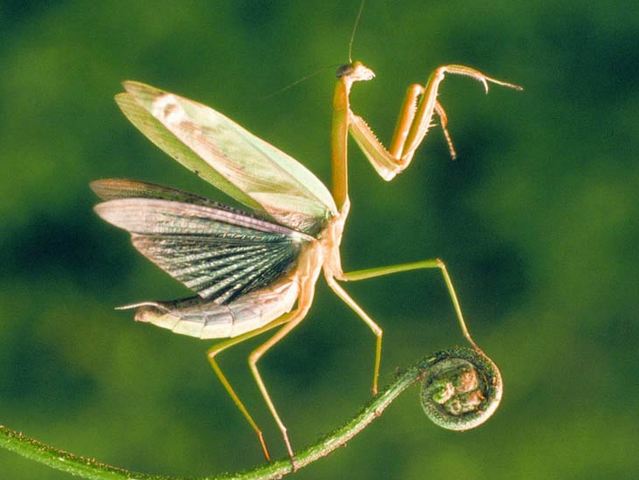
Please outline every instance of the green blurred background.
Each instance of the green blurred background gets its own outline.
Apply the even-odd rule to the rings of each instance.
[[[427,479],[486,478],[634,479],[639,477],[638,275],[639,95],[639,12],[635,1],[368,1],[354,45],[354,55],[378,72],[375,81],[355,87],[352,104],[387,141],[407,84],[421,80],[442,63],[464,63],[526,87],[524,94],[495,87],[487,97],[471,79],[451,78],[444,83],[440,99],[447,109],[459,159],[451,163],[441,131],[434,129],[407,172],[390,183],[382,182],[355,147],[351,149],[351,214],[342,249],[346,270],[439,256],[447,261],[475,338],[502,368],[506,386],[502,407],[486,426],[461,435],[436,428],[422,415],[415,391],[400,398],[385,415],[345,448],[299,473],[296,478]],[[91,212],[95,200],[87,182],[101,177],[128,177],[161,183],[227,200],[155,148],[124,119],[112,100],[122,79],[142,80],[208,103],[289,153],[327,182],[333,68],[275,97],[264,97],[320,67],[346,61],[348,40],[359,2],[338,0],[286,2],[230,1],[2,1],[0,8],[0,422],[56,446],[138,471],[194,475],[250,468],[263,460],[254,436],[213,375],[203,353],[212,344],[132,322],[131,313],[114,311],[113,306],[138,300],[178,298],[187,291],[135,252],[124,233],[106,225]],[[298,448],[302,447],[355,413],[368,398],[374,340],[367,328],[320,281],[316,302],[307,321],[262,362],[262,371]],[[442,280],[436,272],[416,272],[346,286],[385,329],[382,383],[390,381],[396,368],[436,350],[462,342]],[[245,357],[255,342],[225,354],[221,362],[260,422],[277,456],[284,454],[280,438],[247,371]],[[14,480],[70,478],[0,450],[0,477]]]

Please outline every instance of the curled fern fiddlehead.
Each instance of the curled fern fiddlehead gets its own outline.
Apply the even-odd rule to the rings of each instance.
[[[424,371],[420,396],[422,406],[429,419],[442,428],[460,431],[474,428],[485,422],[496,410],[500,402],[503,389],[501,375],[496,365],[483,352],[474,349],[457,347],[435,354],[430,367]]]

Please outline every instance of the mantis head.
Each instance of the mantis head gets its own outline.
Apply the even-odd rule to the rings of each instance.
[[[350,63],[339,66],[336,73],[337,78],[349,80],[350,82],[365,81],[372,80],[375,76],[374,72],[359,61]]]

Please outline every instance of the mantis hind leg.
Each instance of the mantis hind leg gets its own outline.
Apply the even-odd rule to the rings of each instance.
[[[280,341],[298,325],[305,317],[312,303],[314,292],[314,283],[303,285],[296,309],[288,314],[286,320],[279,323],[285,325],[264,343],[251,352],[248,359],[249,367],[261,393],[276,423],[282,434],[283,439],[294,470],[296,470],[294,457],[294,453],[286,427],[279,414],[272,400],[260,373],[257,367],[257,363],[264,354]]]
[[[219,380],[235,404],[256,434],[264,455],[268,462],[271,458],[262,431],[253,418],[246,407],[237,394],[226,376],[221,369],[215,357],[223,351],[233,346],[241,343],[285,323],[289,321],[291,313],[288,313],[262,327],[239,336],[231,338],[216,344],[207,351],[207,357],[211,366]]]

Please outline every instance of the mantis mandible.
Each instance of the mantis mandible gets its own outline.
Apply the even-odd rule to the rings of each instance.
[[[349,212],[347,144],[349,132],[380,176],[387,181],[407,168],[436,116],[446,135],[451,155],[455,155],[446,127],[448,118],[436,95],[446,74],[468,76],[482,83],[487,92],[489,83],[516,89],[521,87],[489,77],[475,69],[457,64],[437,67],[425,84],[412,84],[408,89],[389,148],[383,146],[364,120],[353,111],[348,98],[354,83],[374,79],[373,71],[357,60],[338,67],[334,95],[331,139],[332,193],[303,165],[216,111],[193,101],[138,82],[124,81],[125,92],[116,96],[116,101],[129,120],[155,144],[187,168],[250,209],[250,213],[222,205],[205,198],[171,188],[133,180],[107,179],[92,182],[92,188],[103,201],[94,208],[104,220],[131,233],[133,245],[144,255],[195,292],[196,296],[174,301],[147,301],[120,308],[135,308],[135,319],[202,339],[227,338],[208,349],[208,359],[216,375],[258,437],[265,458],[271,459],[262,431],[219,366],[217,356],[234,345],[277,328],[276,332],[249,354],[248,366],[283,438],[288,453],[294,465],[294,451],[286,429],[258,369],[258,361],[305,318],[313,301],[315,285],[321,272],[332,291],[365,322],[376,338],[371,392],[377,394],[382,350],[383,329],[354,301],[339,282],[355,281],[419,269],[438,269],[445,281],[462,335],[474,348],[479,349],[469,333],[447,266],[439,258],[344,273],[339,250],[345,223]]]

